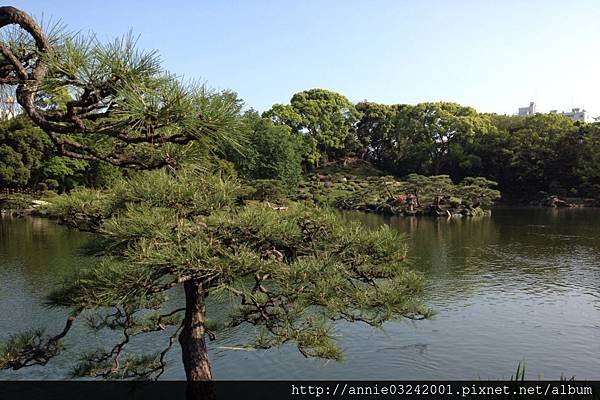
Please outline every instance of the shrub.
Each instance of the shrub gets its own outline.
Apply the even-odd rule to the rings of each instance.
[[[450,197],[449,202],[450,205],[455,208],[461,206],[462,202],[462,201],[460,198],[456,197]]]
[[[113,200],[112,196],[105,192],[99,190],[86,188],[76,188],[67,195],[57,196],[53,198],[51,203],[40,207],[41,210],[45,211],[51,215],[57,217],[69,215],[77,213],[88,214],[99,214],[105,217],[109,215],[112,209]]]
[[[31,207],[33,198],[31,196],[24,194],[16,193],[14,194],[0,194],[0,210],[20,210],[25,209]]]
[[[280,181],[267,179],[260,180],[252,181],[251,185],[254,189],[254,193],[250,194],[249,198],[256,200],[265,201],[271,201],[276,202],[285,199],[286,195],[286,191]]]
[[[46,179],[44,182],[49,190],[57,190],[59,187],[59,183],[57,180],[53,179]]]

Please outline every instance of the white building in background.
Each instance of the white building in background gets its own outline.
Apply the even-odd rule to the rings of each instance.
[[[551,110],[549,114],[559,114],[568,117],[574,121],[589,122],[600,121],[600,117],[593,118],[589,113],[589,112],[584,109],[578,108],[574,108],[570,111],[559,112],[556,110]],[[536,114],[536,106],[535,102],[530,102],[530,105],[527,107],[520,107],[518,110],[518,116],[528,116]]]
[[[560,114],[568,117],[574,121],[589,122],[594,122],[595,118],[594,118],[584,109],[574,108],[570,111],[560,112]],[[557,110],[551,110],[550,113],[553,114],[557,114],[558,112]]]
[[[518,116],[524,116],[533,115],[536,113],[536,109],[535,102],[530,102],[529,106],[527,107],[522,107],[518,109]]]

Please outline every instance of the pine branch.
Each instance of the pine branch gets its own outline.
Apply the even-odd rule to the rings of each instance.
[[[37,365],[46,365],[48,361],[57,355],[62,348],[61,341],[70,331],[75,320],[83,310],[83,308],[78,308],[69,316],[62,331],[56,335],[44,338],[42,332],[38,331],[31,333],[27,333],[11,337],[8,342],[0,347],[0,368],[18,370],[22,368]]]

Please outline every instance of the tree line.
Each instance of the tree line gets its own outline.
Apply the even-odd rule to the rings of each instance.
[[[424,175],[449,175],[456,183],[464,178],[481,176],[497,182],[505,198],[512,200],[528,200],[542,193],[576,197],[600,197],[600,124],[580,123],[558,114],[540,114],[524,117],[479,113],[474,108],[446,102],[388,105],[365,101],[354,104],[341,94],[322,89],[311,89],[294,94],[289,104],[276,104],[262,114],[254,110],[243,111],[243,102],[232,92],[227,91],[213,94],[221,102],[230,103],[229,128],[239,141],[238,145],[222,142],[213,158],[231,173],[250,180],[271,179],[281,181],[287,189],[296,187],[303,172],[311,171],[327,163],[355,158],[368,161],[387,174],[403,177],[413,173]],[[104,163],[61,157],[45,133],[25,117],[21,116],[0,124],[0,186],[11,187],[45,188],[62,191],[78,186],[104,187],[123,173],[119,169]]]
[[[365,101],[354,104],[338,93],[320,89],[314,89],[295,94],[288,105],[277,104],[263,114],[276,124],[288,126],[301,140],[303,167],[310,169],[332,160],[354,157],[369,161],[386,173],[402,177],[415,173],[423,175],[448,174],[456,183],[464,178],[481,176],[497,182],[505,197],[515,200],[525,200],[544,192],[566,196],[600,197],[600,174],[597,168],[600,158],[600,124],[575,122],[565,116],[554,114],[541,114],[525,117],[480,113],[473,108],[450,102],[431,102],[414,105],[402,104],[388,105]]]

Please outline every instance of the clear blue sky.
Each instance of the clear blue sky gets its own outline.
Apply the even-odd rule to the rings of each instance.
[[[3,1],[21,8],[37,17],[60,19],[73,30],[94,31],[102,39],[108,40],[132,30],[141,36],[140,46],[160,51],[167,69],[186,77],[205,80],[211,87],[236,90],[249,106],[263,111],[278,102],[287,103],[294,92],[317,87],[338,91],[353,101],[367,100],[388,103],[415,103],[425,101],[454,101],[475,107],[481,111],[512,113],[534,99],[542,111],[582,106],[600,116],[600,0],[532,0],[464,0],[417,1],[339,0],[139,1],[62,1]]]

